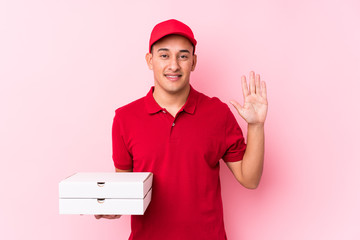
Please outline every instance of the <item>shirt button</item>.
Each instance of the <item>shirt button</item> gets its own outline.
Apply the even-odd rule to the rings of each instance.
[[[164,110],[161,112],[166,113],[166,111]]]
[[[173,123],[172,125],[174,128],[175,124],[175,123]]]

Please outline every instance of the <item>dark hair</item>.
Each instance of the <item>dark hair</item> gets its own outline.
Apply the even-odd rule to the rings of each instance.
[[[153,48],[154,44],[156,44],[160,39],[159,40],[155,42],[151,45],[151,49],[150,53],[152,54],[153,52]],[[191,44],[193,48],[193,54],[194,56],[195,49],[194,45],[189,41]]]

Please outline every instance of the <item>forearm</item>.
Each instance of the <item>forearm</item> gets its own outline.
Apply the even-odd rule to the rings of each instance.
[[[263,169],[264,155],[264,124],[248,124],[247,142],[247,146],[242,162],[242,177],[245,184],[251,188],[256,188],[260,181]]]
[[[250,77],[249,88],[247,84],[246,77],[242,75],[242,85],[244,100],[244,105],[242,106],[234,100],[230,101],[236,109],[241,117],[248,123],[247,147],[242,161],[231,163],[227,163],[229,167],[239,182],[244,186],[248,188],[256,188],[259,184],[263,169],[264,155],[264,125],[267,113],[268,105],[267,98],[266,85],[264,81],[260,81],[260,76],[258,73],[255,77],[255,73],[251,70]]]

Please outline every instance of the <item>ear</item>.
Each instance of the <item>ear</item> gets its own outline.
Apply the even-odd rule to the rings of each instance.
[[[152,59],[153,55],[152,57],[152,53],[147,53],[145,57],[148,67],[150,70],[153,70]]]
[[[197,63],[197,56],[195,53],[193,56],[193,63],[191,69],[191,71],[194,71]]]

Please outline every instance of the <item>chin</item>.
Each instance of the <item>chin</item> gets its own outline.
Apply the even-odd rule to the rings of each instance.
[[[165,89],[169,92],[174,93],[179,93],[186,90],[188,85],[189,84],[175,84],[177,85],[170,86],[167,88]]]
[[[181,81],[169,82],[167,79],[166,81],[158,82],[157,83],[158,86],[167,92],[171,92],[175,93],[180,92],[186,89],[189,84],[190,83],[188,83]]]

